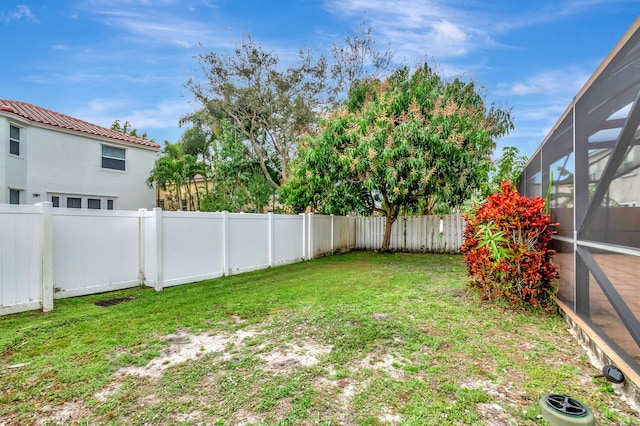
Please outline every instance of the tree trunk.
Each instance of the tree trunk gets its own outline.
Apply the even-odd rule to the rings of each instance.
[[[191,211],[193,211],[193,198],[191,188],[191,181],[187,179],[185,184],[186,210],[189,211],[191,206]]]
[[[200,210],[201,208],[201,199],[197,184],[194,179],[195,192],[196,194],[197,208],[194,208],[194,210]],[[206,185],[206,180],[205,183]]]
[[[176,193],[178,200],[178,210],[182,211],[183,210],[182,201],[182,196],[180,188],[180,185],[177,181],[176,184]]]
[[[386,217],[385,229],[384,236],[381,248],[381,252],[387,252],[391,250],[389,250],[391,234],[393,224],[397,218],[392,216],[390,212],[386,212],[385,219]]]

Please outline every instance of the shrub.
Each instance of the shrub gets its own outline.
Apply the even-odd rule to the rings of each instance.
[[[502,181],[501,191],[488,196],[483,204],[473,213],[465,214],[466,225],[464,235],[465,240],[461,248],[468,273],[472,278],[470,286],[479,290],[484,300],[502,299],[517,305],[547,309],[552,306],[552,297],[555,293],[555,281],[558,277],[557,268],[551,262],[551,257],[555,252],[548,247],[556,225],[551,223],[549,215],[545,214],[545,201],[539,197],[531,198],[520,195],[509,181]]]

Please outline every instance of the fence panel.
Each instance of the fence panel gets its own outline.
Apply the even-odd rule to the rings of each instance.
[[[326,215],[320,215],[314,214],[311,223],[313,224],[311,229],[312,235],[312,246],[310,250],[311,256],[313,258],[324,256],[332,253],[332,216]]]
[[[380,248],[383,239],[384,227],[384,218],[380,217],[371,217],[369,218],[362,218],[366,225],[364,231],[367,235],[366,240],[366,244],[365,249],[370,250],[376,250]]]
[[[392,226],[389,249],[396,251],[423,252],[458,252],[463,241],[464,221],[460,214],[438,216],[434,215],[428,216],[399,217]],[[375,216],[373,217],[358,217],[356,221],[356,249],[377,250],[381,248],[386,221],[384,217]]]
[[[444,244],[443,250],[447,252],[459,251],[459,249],[463,242],[463,236],[465,224],[464,220],[461,215],[447,215],[443,216],[443,222]]]
[[[42,308],[42,302],[40,285],[41,281],[41,209],[37,206],[11,205],[0,205],[0,315]]]
[[[203,280],[222,276],[224,272],[224,215],[220,213],[178,212],[162,212],[162,267],[163,273],[162,282],[163,286],[170,286]]]
[[[413,252],[421,252],[425,251],[425,242],[423,238],[424,235],[422,223],[424,221],[422,216],[414,216],[410,217],[406,217],[405,223],[406,229],[406,250]]]
[[[399,218],[393,223],[391,232],[390,247],[392,250],[405,251],[405,222],[404,217]],[[383,231],[386,224],[386,219],[383,218]]]
[[[305,216],[273,215],[273,229],[272,233],[273,237],[273,258],[272,260],[274,265],[290,263],[298,261],[304,257],[302,239],[304,223]]]
[[[365,250],[368,245],[368,235],[371,235],[367,232],[369,222],[363,217],[355,217],[356,225],[356,236],[355,247],[360,248]]]
[[[269,238],[269,215],[265,214],[256,214],[228,213],[228,232],[229,274],[245,272],[265,268],[269,266],[269,255],[270,251]]]
[[[333,216],[333,250],[348,251],[355,245],[352,242],[352,235],[355,230],[353,225],[355,219],[347,216]]]
[[[73,209],[55,208],[52,214],[53,240],[53,281],[55,298],[71,297],[132,287],[138,284],[140,279],[139,238],[139,215],[137,211],[93,211],[89,210],[79,211]]]

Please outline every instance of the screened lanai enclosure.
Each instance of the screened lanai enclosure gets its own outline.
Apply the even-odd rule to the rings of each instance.
[[[526,195],[547,198],[553,220],[559,223],[554,241],[554,262],[559,265],[560,281],[558,296],[562,307],[581,321],[636,373],[640,373],[640,92],[640,18],[638,18],[573,101],[527,164],[520,181],[519,190]]]

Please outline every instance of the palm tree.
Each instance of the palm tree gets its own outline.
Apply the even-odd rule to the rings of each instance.
[[[166,155],[163,155],[156,159],[154,166],[146,182],[149,187],[153,187],[154,185],[166,191],[171,184],[175,187],[179,210],[183,210],[182,201],[181,187],[185,182],[183,170],[183,160]]]
[[[160,157],[157,158],[153,168],[147,180],[147,184],[151,187],[155,185],[163,190],[167,190],[170,185],[175,187],[179,210],[188,209],[195,210],[195,206],[191,190],[191,184],[195,182],[195,176],[205,174],[205,167],[198,163],[196,156],[189,154],[184,154],[180,143],[171,144],[170,142],[165,142],[165,146]],[[187,196],[186,206],[183,205],[182,190],[183,185]],[[198,198],[199,203],[199,193]]]
[[[180,159],[182,162],[181,166],[183,179],[186,186],[187,198],[192,210],[195,211],[196,209],[191,188],[193,183],[195,190],[198,206],[200,206],[200,195],[195,180],[196,175],[204,176],[206,173],[206,168],[202,163],[198,163],[196,156],[189,154],[184,154]]]

